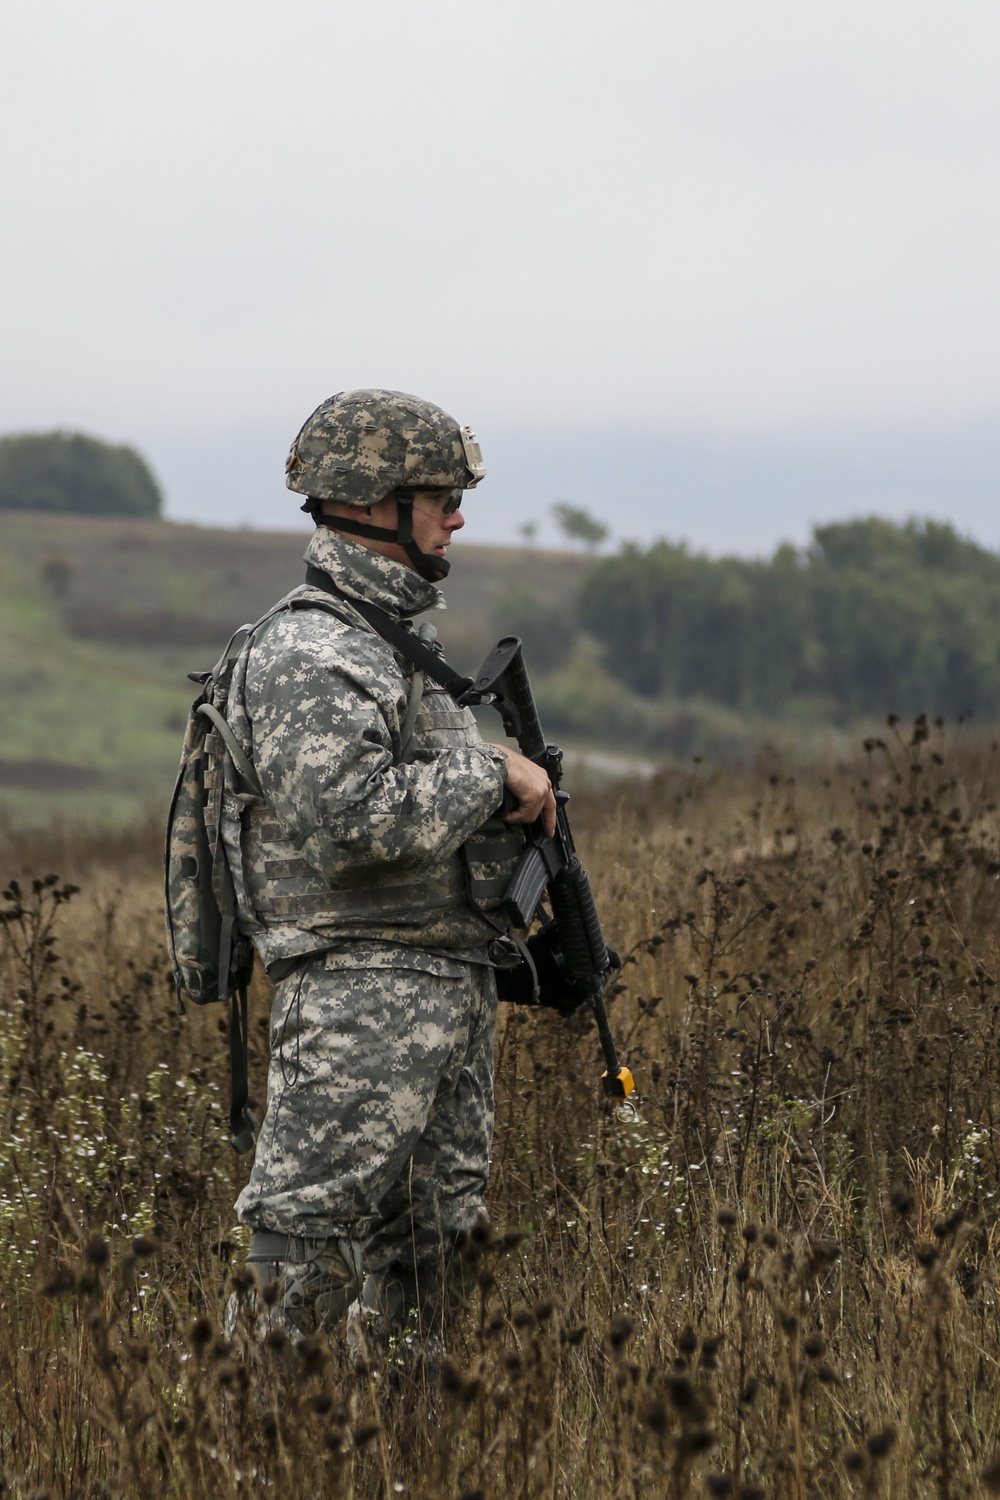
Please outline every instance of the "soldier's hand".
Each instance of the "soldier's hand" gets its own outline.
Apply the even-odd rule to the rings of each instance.
[[[519,803],[517,809],[506,817],[506,822],[529,824],[541,816],[546,834],[550,837],[555,833],[556,821],[556,803],[548,774],[531,760],[506,746],[494,746],[504,755],[506,763],[506,787]]]

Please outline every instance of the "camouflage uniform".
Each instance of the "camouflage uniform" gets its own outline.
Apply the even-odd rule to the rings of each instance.
[[[503,794],[502,760],[482,744],[472,715],[428,681],[406,745],[404,726],[415,674],[349,606],[303,586],[287,597],[254,633],[236,665],[227,718],[258,770],[264,801],[240,793],[234,782],[224,801],[224,833],[243,928],[278,981],[273,1002],[268,1102],[251,1178],[236,1204],[242,1222],[286,1236],[363,1242],[370,1271],[431,1278],[459,1235],[482,1211],[493,1119],[492,1078],[496,990],[485,944],[503,926],[499,902],[521,836],[496,817]],[[404,566],[324,527],[311,540],[305,559],[322,570],[348,595],[365,598],[402,620],[443,604],[439,590]]]

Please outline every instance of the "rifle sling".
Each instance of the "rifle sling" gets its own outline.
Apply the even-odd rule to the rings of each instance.
[[[424,643],[386,612],[368,601],[350,596],[336,586],[326,573],[312,565],[307,565],[306,584],[344,601],[364,619],[388,645],[443,687],[462,706],[477,701],[474,695],[469,696],[475,685],[473,679],[461,675],[448,665],[439,654]]]

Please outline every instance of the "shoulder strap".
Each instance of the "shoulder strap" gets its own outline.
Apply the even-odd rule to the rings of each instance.
[[[475,685],[473,679],[463,676],[450,667],[438,654],[383,610],[368,601],[357,599],[346,594],[335,585],[325,572],[309,564],[306,573],[307,584],[346,602],[392,647],[449,692],[459,703]]]
[[[202,703],[197,707],[197,713],[209,719],[219,733],[240,774],[246,783],[257,796],[263,796],[262,789],[255,768],[241,747],[228,723],[219,711],[212,704]]]

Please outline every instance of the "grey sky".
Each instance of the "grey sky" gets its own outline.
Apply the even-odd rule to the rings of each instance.
[[[140,444],[164,476],[172,514],[263,524],[287,519],[280,469],[289,440],[308,410],[337,388],[374,383],[418,391],[477,427],[494,481],[488,522],[468,534],[501,537],[533,507],[572,497],[605,516],[621,535],[684,534],[703,546],[754,548],[860,504],[947,513],[992,544],[1000,470],[1000,312],[994,290],[1000,256],[1000,6],[982,3],[666,0],[278,0],[7,0],[0,15],[0,152],[5,210],[0,231],[0,430],[68,425]]]

